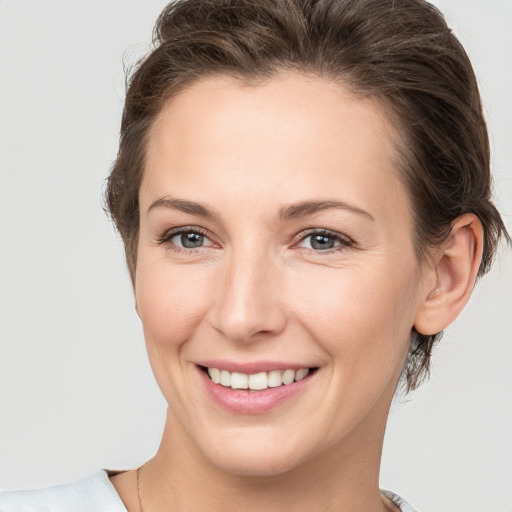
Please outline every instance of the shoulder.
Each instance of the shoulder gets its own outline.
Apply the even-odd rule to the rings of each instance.
[[[382,490],[382,493],[394,503],[399,508],[401,512],[419,512],[411,506],[406,500],[397,494],[386,490]]]
[[[100,470],[82,479],[73,482],[41,489],[18,491],[0,491],[0,512],[89,512],[93,510],[97,512],[126,512],[126,509],[111,483],[105,470]]]

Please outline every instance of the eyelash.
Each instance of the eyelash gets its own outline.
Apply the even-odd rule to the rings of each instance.
[[[302,248],[306,250],[308,254],[323,255],[330,254],[341,251],[347,248],[354,246],[355,244],[351,239],[347,237],[326,229],[321,229],[313,228],[300,233],[300,235],[294,238],[293,243],[295,245],[304,240],[315,235],[323,235],[332,239],[340,244],[332,248],[325,250]],[[194,226],[185,226],[168,231],[162,235],[157,241],[158,245],[162,245],[167,244],[169,249],[177,253],[192,254],[199,251],[204,247],[192,248],[183,248],[169,242],[176,236],[185,233],[194,233],[208,238],[208,234],[204,229]]]
[[[170,243],[171,239],[178,235],[185,233],[192,233],[201,235],[208,239],[208,233],[203,229],[198,227],[192,226],[186,226],[178,228],[169,231],[163,234],[163,236],[159,237],[157,241],[158,244],[161,245],[167,244],[169,249],[177,253],[181,253],[188,254],[195,253],[202,249],[202,247],[196,248],[186,248],[180,247],[174,244]]]
[[[322,255],[326,255],[341,251],[354,245],[354,242],[348,237],[332,231],[325,229],[312,228],[300,233],[300,235],[294,239],[294,245],[299,242],[306,240],[306,239],[315,235],[322,235],[334,239],[335,242],[339,242],[339,245],[327,250],[321,250],[305,248],[308,254]]]

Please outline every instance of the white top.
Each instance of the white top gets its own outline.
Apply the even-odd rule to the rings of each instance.
[[[128,512],[108,477],[107,471],[99,470],[89,476],[73,482],[41,489],[17,491],[0,491],[0,512]]]
[[[125,507],[114,487],[110,481],[106,470],[99,470],[89,476],[75,482],[49,487],[44,489],[17,491],[0,491],[0,512],[127,512]],[[381,491],[400,508],[401,512],[417,512],[401,497],[388,491]]]

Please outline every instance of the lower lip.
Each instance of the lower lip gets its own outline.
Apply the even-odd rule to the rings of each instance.
[[[214,383],[204,371],[198,368],[200,374],[207,392],[216,404],[222,408],[231,412],[242,414],[262,414],[271,411],[305,390],[310,383],[314,375],[310,373],[303,379],[290,384],[259,391],[243,390],[236,390]]]

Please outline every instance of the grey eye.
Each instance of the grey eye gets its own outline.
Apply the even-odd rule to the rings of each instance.
[[[183,233],[181,236],[181,242],[185,248],[194,248],[198,247],[202,245],[204,240],[204,236],[200,234],[196,233]]]
[[[335,237],[323,234],[315,234],[310,236],[310,243],[312,248],[316,250],[323,250],[333,248],[336,243]]]
[[[310,249],[319,252],[325,252],[331,249],[337,248],[341,250],[352,245],[352,242],[348,239],[339,234],[322,230],[310,232],[303,237],[298,246],[303,248]]]
[[[205,237],[201,233],[191,232],[185,232],[179,233],[173,236],[170,241],[176,245],[189,249],[197,248],[203,246]]]

